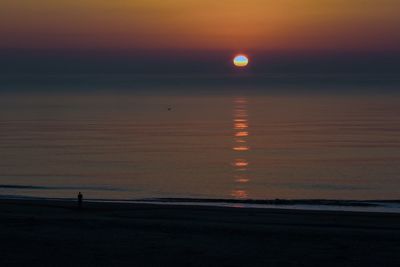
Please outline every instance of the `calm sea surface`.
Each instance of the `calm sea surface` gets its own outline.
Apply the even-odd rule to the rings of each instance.
[[[285,198],[298,199],[320,198],[333,199],[400,199],[400,96],[354,94],[350,95],[292,94],[263,94],[251,95],[235,94],[203,95],[178,94],[150,96],[125,93],[77,94],[5,94],[0,96],[0,194],[48,197],[75,197],[77,191],[83,191],[85,198],[126,199],[168,197],[263,199]]]

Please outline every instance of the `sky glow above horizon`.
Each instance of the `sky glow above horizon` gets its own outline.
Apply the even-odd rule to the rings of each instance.
[[[250,0],[246,1],[230,0],[119,0],[115,1],[95,0],[70,1],[64,0],[27,0],[23,1],[3,0],[0,5],[0,49],[34,49],[51,50],[64,49],[157,50],[211,50],[236,51],[374,51],[398,51],[400,46],[400,17],[397,12],[400,8],[400,1],[394,0],[279,0]]]

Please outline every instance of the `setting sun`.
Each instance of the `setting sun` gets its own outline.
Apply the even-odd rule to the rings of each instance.
[[[238,67],[244,67],[248,65],[249,61],[248,57],[242,54],[238,54],[240,55],[236,55],[233,60],[234,65]]]

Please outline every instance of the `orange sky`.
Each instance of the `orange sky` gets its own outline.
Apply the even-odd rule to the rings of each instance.
[[[65,0],[2,0],[0,4],[0,48],[32,48],[55,49],[71,48],[86,49],[156,49],[217,50],[241,51],[260,50],[298,51],[307,50],[353,50],[375,51],[400,50],[400,0],[216,0],[81,0],[77,1]]]

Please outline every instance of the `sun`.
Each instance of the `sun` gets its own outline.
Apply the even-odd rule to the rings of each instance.
[[[247,56],[242,54],[239,54],[234,57],[233,62],[236,67],[244,67],[248,65],[249,61],[248,57]]]

